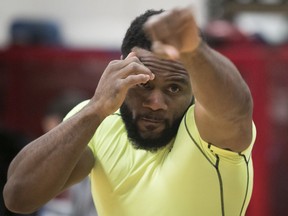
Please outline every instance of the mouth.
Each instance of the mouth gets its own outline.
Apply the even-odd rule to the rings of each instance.
[[[157,116],[148,115],[146,116],[142,116],[140,119],[144,121],[155,123],[161,123],[165,121],[165,119],[161,117]]]
[[[164,118],[157,116],[143,116],[139,118],[137,123],[140,134],[142,134],[142,136],[146,138],[148,137],[153,138],[158,137],[160,136],[162,131],[165,129],[166,125],[166,121]]]

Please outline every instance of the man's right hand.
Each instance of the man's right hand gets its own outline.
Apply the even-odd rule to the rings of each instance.
[[[121,60],[115,60],[110,62],[103,73],[99,81],[97,88],[93,97],[89,103],[101,105],[101,116],[107,116],[115,112],[122,104],[126,96],[128,89],[138,84],[147,82],[154,79],[154,74],[137,58],[135,53],[131,52],[125,59]]]

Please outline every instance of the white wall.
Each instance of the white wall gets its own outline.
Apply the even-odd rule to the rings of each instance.
[[[9,41],[9,36],[8,32],[10,24],[13,19],[21,17],[33,19],[47,19],[55,21],[60,25],[62,34],[66,45],[73,47],[107,48],[118,49],[125,32],[131,21],[136,16],[150,8],[157,9],[169,9],[175,6],[185,6],[191,4],[195,6],[195,12],[196,18],[200,26],[205,24],[206,16],[206,8],[205,4],[206,0],[0,0],[0,47],[6,46]]]

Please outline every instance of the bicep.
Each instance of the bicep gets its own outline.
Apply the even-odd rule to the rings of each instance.
[[[79,182],[89,175],[90,172],[94,165],[95,161],[95,159],[92,150],[87,146],[77,164],[73,170],[63,189],[64,190],[73,185]]]
[[[195,107],[195,121],[200,134],[201,138],[205,141],[220,148],[227,149],[231,150],[235,152],[240,152],[246,149],[250,144],[252,140],[252,116],[248,114],[243,116],[239,116],[239,118],[232,120],[227,120],[213,116],[210,116],[202,106],[198,103]]]

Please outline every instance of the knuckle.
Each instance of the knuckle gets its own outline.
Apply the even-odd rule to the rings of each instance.
[[[119,60],[113,60],[111,61],[110,61],[106,68],[106,71],[112,71],[117,70],[117,69],[119,66]]]
[[[118,60],[112,60],[112,62],[111,60],[109,64],[113,64],[111,65],[118,63],[120,61]]]
[[[132,56],[129,60],[132,62],[130,63],[135,62],[139,62],[139,60],[137,56]]]
[[[135,62],[131,62],[129,65],[129,69],[130,71],[134,71],[139,70],[139,64]]]
[[[110,61],[108,65],[111,66],[116,66],[114,65],[118,64],[119,60],[114,60]]]
[[[116,93],[121,91],[122,88],[120,84],[118,83],[116,83],[114,87]]]

